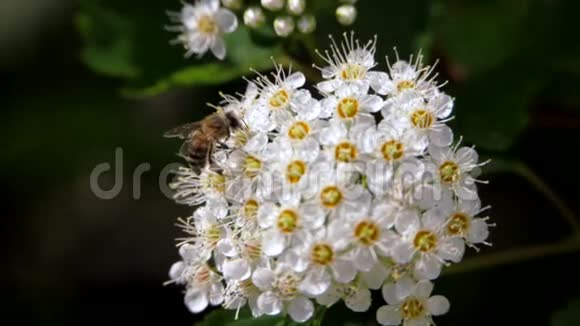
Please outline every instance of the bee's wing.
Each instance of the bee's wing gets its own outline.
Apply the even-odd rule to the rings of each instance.
[[[187,138],[193,132],[201,127],[201,122],[197,121],[198,122],[193,122],[182,125],[169,130],[168,131],[164,133],[164,137],[169,138],[173,138],[177,137],[183,139]]]

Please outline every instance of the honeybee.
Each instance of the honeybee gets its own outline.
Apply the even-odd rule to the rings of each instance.
[[[197,174],[206,166],[211,163],[211,158],[216,145],[228,137],[231,132],[244,126],[234,111],[226,111],[218,107],[216,112],[209,115],[202,120],[189,123],[179,126],[168,131],[163,136],[167,138],[175,138],[186,139],[178,152],[190,165]]]

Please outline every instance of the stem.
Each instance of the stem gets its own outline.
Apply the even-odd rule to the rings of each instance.
[[[445,269],[444,275],[450,275],[473,271],[485,268],[489,268],[494,266],[510,264],[527,261],[539,258],[558,255],[580,251],[580,241],[574,239],[571,241],[564,241],[554,244],[540,245],[511,249],[496,253],[468,259],[458,264]]]
[[[551,187],[550,187],[536,174],[526,165],[521,162],[513,162],[512,164],[514,173],[515,172],[529,182],[550,201],[573,230],[575,234],[575,236],[580,237],[580,222],[573,212]]]

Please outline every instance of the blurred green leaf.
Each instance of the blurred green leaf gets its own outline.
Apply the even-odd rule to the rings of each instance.
[[[529,71],[513,62],[509,62],[505,66],[501,66],[459,87],[453,94],[456,98],[455,111],[458,129],[465,138],[468,143],[474,143],[486,149],[496,151],[504,151],[510,148],[520,133],[527,125],[529,121],[528,112],[532,102],[542,85],[543,75],[539,72]]]
[[[527,34],[526,24],[531,2],[526,0],[506,1],[470,1],[444,0],[436,3],[431,7],[432,19],[431,25],[437,40],[441,42],[439,45],[447,56],[470,74],[477,74],[499,65],[517,54],[520,50]]]
[[[165,1],[153,0],[145,6],[135,0],[130,0],[119,2],[109,1],[84,0],[81,4],[77,18],[77,26],[85,44],[82,53],[82,60],[97,73],[127,79],[127,84],[123,90],[124,94],[131,96],[148,96],[155,95],[173,88],[197,85],[213,85],[230,81],[248,73],[250,67],[259,70],[269,69],[274,65],[269,58],[280,53],[280,49],[274,46],[259,46],[253,42],[246,27],[241,25],[236,32],[225,36],[228,54],[225,61],[220,61],[208,53],[201,58],[183,58],[184,50],[177,46],[170,46],[169,41],[177,35],[164,30],[164,26],[171,23],[164,12],[167,5]]]
[[[559,310],[554,313],[551,319],[551,326],[575,326],[580,325],[580,298],[575,298],[574,300],[570,301],[568,305],[564,308]]]
[[[132,57],[134,49],[132,42],[132,34],[133,27],[130,22],[119,15],[111,11],[93,4],[87,4],[84,11],[80,12],[76,17],[76,25],[79,32],[86,41],[85,47],[82,49],[81,56],[82,61],[92,69],[98,73],[115,77],[130,78],[136,77],[139,73],[139,69],[135,65]]]

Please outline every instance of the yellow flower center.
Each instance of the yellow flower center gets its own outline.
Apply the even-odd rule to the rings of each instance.
[[[282,275],[276,279],[273,286],[275,290],[279,295],[283,299],[289,300],[295,297],[298,292],[298,288],[299,280],[297,276],[291,273],[287,273]]]
[[[248,199],[245,203],[242,208],[242,213],[244,218],[248,220],[255,220],[257,216],[258,208],[259,210],[259,205],[257,201],[253,199]]]
[[[428,252],[432,250],[436,247],[437,243],[437,239],[435,235],[431,232],[426,230],[423,230],[416,233],[414,240],[414,245],[419,251],[424,252]]]
[[[452,183],[456,181],[459,175],[459,167],[455,162],[449,161],[445,161],[444,163],[440,165],[439,169],[439,173],[442,181],[446,183]]]
[[[270,97],[269,102],[271,108],[274,109],[278,109],[283,107],[287,105],[289,101],[289,97],[290,97],[287,91],[283,89],[281,89],[275,93]]]
[[[366,74],[366,70],[361,65],[357,64],[349,63],[351,64],[346,64],[343,70],[341,71],[340,76],[342,79],[346,81],[350,81],[359,80],[364,78]]]
[[[415,85],[414,81],[410,80],[404,80],[397,83],[397,92],[399,93],[407,89],[411,89],[415,87]]]
[[[288,133],[289,138],[293,139],[294,140],[301,140],[305,138],[310,132],[310,127],[306,122],[302,121],[297,121],[289,128]]]
[[[214,172],[212,172],[208,174],[207,179],[207,186],[212,189],[216,191],[221,193],[225,192],[225,189],[226,179],[222,174]]]
[[[293,184],[298,183],[306,172],[307,168],[306,163],[300,160],[296,160],[288,164],[286,171],[286,177],[288,181],[289,182]]]
[[[221,233],[220,229],[216,226],[211,226],[203,233],[205,240],[208,244],[209,246],[214,247],[216,246],[218,242],[221,238]]]
[[[337,108],[337,112],[341,119],[350,119],[354,118],[357,114],[359,110],[359,103],[357,99],[355,98],[347,97],[349,98],[344,98],[340,100],[338,105]]]
[[[323,266],[325,266],[333,262],[334,253],[331,247],[327,244],[323,243],[320,243],[313,246],[311,252],[311,259],[313,263]]]
[[[451,235],[458,235],[465,234],[467,231],[469,227],[470,222],[468,217],[465,214],[461,213],[455,213],[451,218],[447,225],[447,233]]]
[[[262,162],[257,158],[251,155],[249,155],[245,158],[244,165],[244,169],[245,175],[251,178],[255,177],[257,175],[260,170],[262,166]]]
[[[348,142],[342,142],[335,147],[335,159],[340,162],[345,162],[347,163],[352,161],[356,159],[357,155],[357,150],[355,145]]]
[[[333,208],[337,206],[342,200],[343,196],[340,190],[335,186],[327,186],[321,191],[320,196],[321,201],[322,205],[328,208]]]
[[[212,35],[216,34],[218,30],[218,26],[214,19],[210,16],[204,15],[198,19],[197,27],[200,32],[204,34],[211,35]]]
[[[378,239],[380,235],[380,230],[378,226],[374,222],[370,221],[362,221],[356,225],[354,231],[354,235],[357,240],[362,244],[368,246],[374,244]]]
[[[423,109],[416,109],[411,115],[411,121],[414,127],[421,129],[428,129],[433,124],[434,118],[432,114],[428,111]]]
[[[243,147],[247,142],[249,138],[248,132],[246,130],[240,129],[238,130],[237,130],[233,133],[233,137],[235,144],[236,147]]]
[[[418,300],[415,298],[411,297],[406,300],[402,305],[401,311],[404,319],[406,320],[410,319],[414,319],[421,316],[424,312],[424,307],[422,303]]]
[[[404,148],[403,144],[394,140],[390,140],[382,144],[381,148],[381,152],[383,156],[383,158],[387,161],[391,161],[398,160],[403,157],[404,152]]]
[[[299,218],[298,214],[294,211],[289,209],[284,209],[279,215],[277,221],[277,226],[281,233],[290,234],[294,232],[298,226],[299,222]]]

